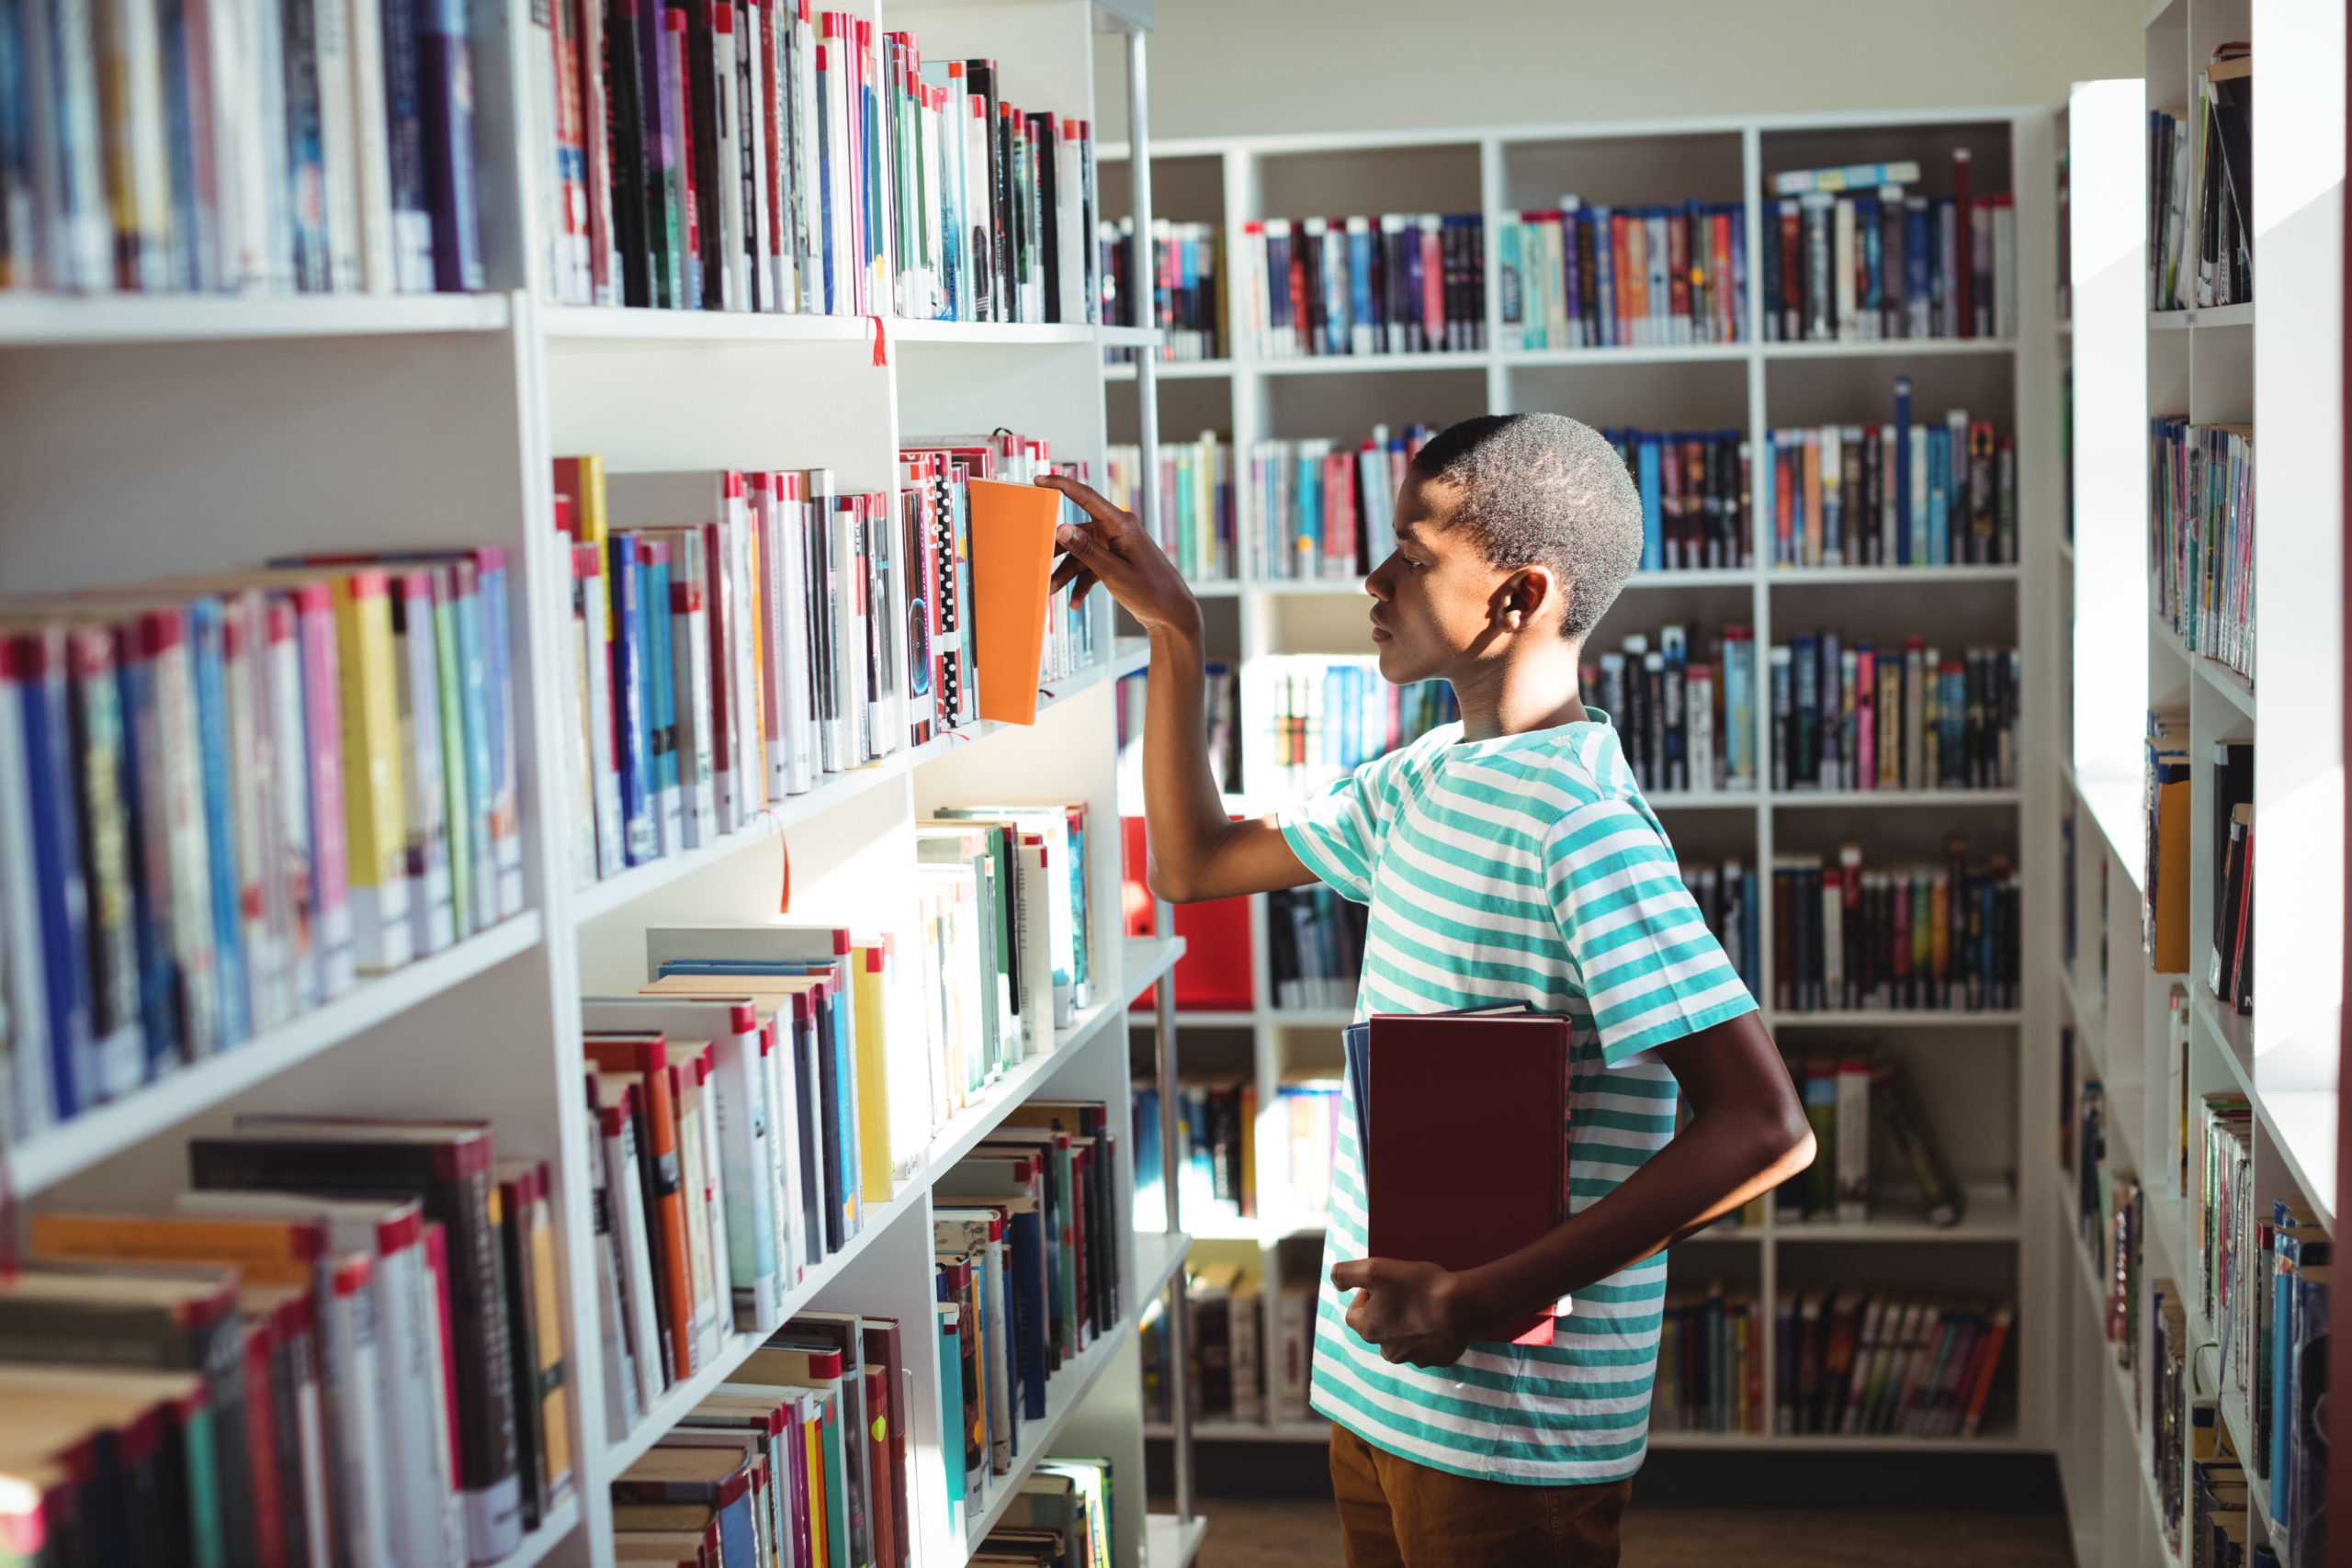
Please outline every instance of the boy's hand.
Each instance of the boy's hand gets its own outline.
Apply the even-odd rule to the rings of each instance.
[[[1358,1292],[1344,1314],[1349,1328],[1380,1349],[1385,1361],[1434,1368],[1453,1365],[1466,1350],[1477,1325],[1465,1321],[1470,1309],[1462,1276],[1432,1263],[1374,1258],[1336,1263],[1330,1273],[1335,1288]]]
[[[1037,485],[1057,490],[1078,503],[1093,521],[1084,525],[1060,525],[1056,529],[1056,546],[1064,554],[1051,581],[1054,589],[1074,582],[1073,604],[1081,604],[1091,586],[1099,581],[1148,632],[1164,628],[1197,636],[1202,615],[1195,597],[1164,550],[1151,539],[1136,515],[1119,509],[1082,481],[1047,474],[1035,479]]]

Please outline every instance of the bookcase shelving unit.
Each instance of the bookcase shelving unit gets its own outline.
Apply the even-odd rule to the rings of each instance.
[[[499,544],[511,565],[526,897],[520,915],[274,1032],[0,1155],[11,1190],[27,1207],[161,1204],[185,1182],[187,1137],[228,1129],[236,1112],[307,1111],[490,1119],[500,1157],[549,1162],[568,1337],[574,1491],[504,1564],[612,1562],[610,1482],[757,1347],[743,1334],[613,1440],[604,1413],[577,998],[641,986],[650,924],[773,919],[779,908],[870,928],[899,924],[915,898],[913,826],[941,805],[980,797],[1085,799],[1098,823],[1114,820],[1114,679],[1141,663],[1141,644],[1114,641],[1107,601],[1092,605],[1101,660],[1043,694],[1035,727],[985,724],[826,782],[710,848],[573,886],[559,739],[570,570],[557,546],[549,462],[558,455],[601,452],[610,469],[831,467],[845,490],[895,489],[900,440],[1007,427],[1052,440],[1055,457],[1102,462],[1104,348],[1154,344],[1155,330],[557,308],[543,303],[545,236],[534,233],[526,17],[519,5],[476,11],[477,158],[490,292],[469,296],[255,299],[0,295],[0,581],[14,593],[243,567],[284,553]],[[786,1314],[813,1307],[933,1320],[932,1185],[1023,1100],[1042,1095],[1104,1100],[1116,1126],[1128,1120],[1127,1009],[1182,953],[1182,941],[1124,938],[1115,838],[1106,836],[1089,886],[1098,989],[1049,1052],[1014,1067],[943,1130],[854,1241],[786,1294]],[[1118,1568],[1186,1568],[1203,1536],[1199,1518],[1147,1516],[1136,1319],[1181,1275],[1189,1236],[1124,1233],[1118,1253],[1126,1315],[1049,1381],[1047,1416],[1027,1427],[1018,1472],[949,1529],[936,1336],[909,1334],[915,1564],[957,1568],[1046,1452],[1112,1457]],[[1076,117],[1095,113],[1094,34],[1125,34],[1129,117],[1140,126],[1150,0],[893,6],[845,0],[867,22],[918,32],[928,57],[995,56],[1008,98]]]
[[[1972,1440],[1652,1432],[1659,1447],[2046,1449],[2051,1419],[2053,1187],[2031,1137],[2049,1121],[2056,1006],[2056,800],[2057,706],[2050,603],[2060,540],[2052,111],[2034,107],[1498,127],[1441,131],[1160,141],[1149,154],[1160,217],[1220,224],[1228,250],[1245,220],[1403,210],[1483,211],[1488,223],[1488,344],[1499,340],[1494,224],[1504,210],[1553,207],[1564,191],[1598,203],[1716,200],[1746,203],[1750,321],[1757,321],[1764,176],[1778,170],[1916,156],[1935,180],[1956,145],[1972,149],[1979,191],[2010,193],[2017,208],[2018,335],[2013,339],[1779,342],[1257,360],[1238,330],[1225,359],[1161,363],[1158,429],[1143,430],[1125,365],[1108,369],[1112,439],[1190,439],[1208,427],[1231,439],[1241,490],[1252,443],[1266,438],[1362,439],[1373,423],[1439,425],[1484,412],[1546,411],[1642,429],[1740,428],[1758,451],[1767,427],[1886,420],[1895,375],[1911,376],[1917,420],[1962,405],[2017,440],[2019,565],[1774,570],[1767,533],[1749,569],[1638,574],[1592,637],[1595,651],[1667,622],[1749,625],[1759,651],[1794,627],[2018,646],[2025,670],[2018,789],[1953,792],[1706,791],[1650,796],[1683,852],[1770,869],[1776,853],[1826,852],[1858,838],[1871,861],[1939,857],[1945,834],[1965,831],[1973,855],[2006,854],[2024,875],[2022,1007],[2007,1012],[1767,1012],[1766,1021],[1792,1058],[1872,1040],[1903,1058],[1970,1195],[1965,1224],[1936,1231],[1905,1212],[1907,1185],[1889,1168],[1872,1222],[1715,1229],[1677,1249],[1668,1267],[1676,1283],[1722,1277],[1770,1303],[1781,1289],[1838,1283],[2015,1294],[2018,1320],[1985,1435]],[[1249,1010],[1176,1015],[1189,1069],[1254,1081],[1261,1119],[1256,1143],[1261,1220],[1186,1215],[1199,1255],[1237,1260],[1267,1294],[1313,1278],[1321,1219],[1290,1213],[1280,1167],[1282,1136],[1265,1118],[1286,1077],[1339,1076],[1340,1012],[1281,1010],[1270,994],[1265,902],[1250,901],[1254,996]],[[1365,650],[1359,581],[1200,581],[1214,657],[1242,665],[1266,655]],[[1278,1420],[1197,1423],[1198,1438],[1322,1441],[1325,1423]],[[1247,750],[1235,811],[1270,811],[1280,799],[1248,774]],[[1119,189],[1125,149],[1104,148],[1105,191]],[[1245,495],[1238,525],[1243,562],[1256,521]],[[1758,700],[1757,756],[1768,757],[1770,715]],[[1766,1357],[1766,1410],[1775,1404],[1773,1360]]]
[[[2053,611],[2073,651],[2056,799],[2074,829],[2059,1021],[2073,1030],[2078,1077],[2102,1080],[2109,1168],[2136,1177],[2145,1192],[2141,1292],[2165,1280],[2188,1312],[2191,1373],[2241,1455],[2254,1437],[2247,1394],[2221,1361],[2195,1286],[2194,1198],[2169,1163],[2182,1073],[2194,1162],[2197,1096],[2231,1091],[2251,1101],[2255,1204],[2299,1197],[2334,1231],[2343,894],[2340,575],[2345,20],[2340,7],[2287,0],[2156,0],[2145,17],[2143,79],[2079,85],[2068,112],[2072,152],[2075,525]],[[2144,1344],[2128,1367],[2104,1331],[2110,1270],[2076,1231],[2076,1204],[2060,1170],[2056,1213],[2059,1364],[2053,1438],[2079,1562],[2100,1568],[2180,1568],[2162,1521],[2186,1479],[2158,1474],[2153,1446],[2154,1363]],[[2183,111],[2216,44],[2255,43],[2262,73],[2252,136],[2256,300],[2226,307],[2152,312],[2147,279],[2148,111]],[[2186,648],[2157,615],[2150,571],[2149,420],[2183,413],[2194,423],[2250,423],[2256,428],[2257,673],[2253,681]],[[2186,708],[2190,746],[2189,972],[2154,973],[2141,940],[2144,863],[2141,741],[2150,708]],[[2205,983],[2214,905],[2211,756],[2216,741],[2256,741],[2255,938],[2264,986],[2250,1017],[2223,1007]],[[2286,1548],[2270,1506],[2271,1483],[2249,1472],[2248,1543]],[[2185,1054],[2176,1060],[2170,1011],[2177,995],[2188,1010]],[[2287,1548],[2280,1562],[2316,1568]]]

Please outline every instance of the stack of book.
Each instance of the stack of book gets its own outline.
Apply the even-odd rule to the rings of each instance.
[[[1833,866],[1815,854],[1776,854],[1774,867],[1774,1005],[1779,1010],[1805,1012],[1877,1010],[1957,1011],[2007,1010],[2018,1005],[2021,881],[2006,856],[1995,855],[1984,865],[1971,864],[1965,839],[1953,837],[1944,863],[1865,869],[1860,843],[1844,843]]]
[[[1114,1524],[1112,1460],[1102,1456],[1073,1457],[1050,1456],[1035,1468],[974,1554],[973,1562],[1009,1568],[1073,1568],[1080,1564],[1107,1564],[1112,1562]]]
[[[1036,1441],[1026,1426],[1046,1417],[1048,1379],[1109,1331],[1121,1314],[1117,1234],[1122,1224],[1115,1139],[1102,1101],[1033,1100],[1020,1107],[968,1156],[941,1175],[933,1190],[933,1216],[944,1428],[963,1438],[948,1445],[947,1483],[956,1535],[986,1506]]]
[[[1760,980],[1762,903],[1751,870],[1735,856],[1715,865],[1680,863],[1679,873],[1709,931],[1714,935],[1726,959],[1753,995],[1760,1000],[1764,994]]]
[[[923,62],[916,34],[883,31],[852,13],[725,0],[711,8],[656,6],[631,14],[561,0],[536,15],[530,155],[548,242],[548,294],[560,303],[999,321],[1083,323],[1097,320],[1100,293],[1094,142],[1087,121],[1019,109],[1002,96],[1002,73],[989,58]]]
[[[1204,663],[1204,720],[1209,761],[1213,777],[1221,792],[1237,792],[1243,787],[1240,762],[1238,720],[1239,674],[1233,665],[1215,659]],[[1137,803],[1143,798],[1142,747],[1148,697],[1148,671],[1137,671],[1119,679],[1116,709],[1120,799]]]
[[[1643,570],[1743,569],[1753,563],[1749,443],[1738,430],[1658,433],[1611,427],[1601,432],[1625,461],[1640,497],[1644,513]]]
[[[1395,502],[1411,461],[1436,431],[1417,423],[1394,435],[1386,425],[1375,425],[1369,438],[1353,447],[1328,439],[1267,439],[1252,444],[1247,481],[1255,525],[1250,552],[1253,574],[1262,579],[1362,578],[1395,551]]]
[[[1231,265],[1241,297],[1238,333],[1249,333],[1250,354],[1256,358],[1480,351],[1486,346],[1486,269],[1484,223],[1479,214],[1391,214],[1339,219],[1269,220],[1246,223]]]
[[[1654,644],[1649,634],[1627,634],[1619,651],[1600,653],[1579,671],[1583,701],[1606,714],[1618,734],[1626,761],[1645,792],[1753,790],[1757,778],[1754,716],[1755,649],[1750,627],[1735,623],[1703,642],[1694,658],[1691,628],[1679,624],[1661,627]]]
[[[2013,1301],[1911,1295],[1863,1288],[1813,1287],[1781,1293],[1774,1308],[1778,1324],[1776,1430],[1784,1435],[1885,1435],[1974,1438],[1981,1428],[2015,1314]]]
[[[1280,1422],[1309,1420],[1308,1395],[1317,1303],[1311,1284],[1295,1283],[1270,1299],[1261,1289],[1261,1280],[1231,1263],[1204,1262],[1191,1267],[1187,1279],[1188,1402],[1195,1420],[1261,1422],[1270,1414]],[[1165,1423],[1170,1417],[1163,1303],[1156,1300],[1145,1309],[1140,1334],[1146,1419]]]
[[[1760,248],[1765,340],[1820,342],[1937,338],[2014,338],[2017,331],[2017,231],[2011,197],[1974,195],[1971,153],[1961,148],[1952,153],[1949,196],[1930,196],[1904,190],[1921,180],[1917,161],[1772,175]]]
[[[898,1318],[809,1311],[779,1327],[743,1359],[728,1382],[684,1414],[610,1485],[616,1547],[621,1561],[743,1563],[758,1568],[838,1560],[889,1563],[906,1562],[910,1546],[907,1345]]]
[[[1135,270],[1136,248],[1132,217],[1097,223],[1102,296],[1100,321],[1105,326],[1136,327],[1149,324],[1144,313],[1146,300],[1153,301],[1163,337],[1157,357],[1165,362],[1221,359],[1227,351],[1218,225],[1154,220],[1150,276],[1139,279]],[[1105,351],[1113,362],[1131,361],[1139,351],[1124,347]]]
[[[1649,1416],[1652,1430],[1671,1432],[1762,1433],[1764,1426],[1764,1320],[1752,1288],[1725,1285],[1718,1279],[1704,1287],[1669,1286],[1663,1307]]]
[[[477,214],[470,26],[464,6],[300,0],[290,6],[237,8],[188,19],[84,7],[13,9],[7,20],[8,101],[0,115],[0,288],[83,292],[398,293],[476,290],[485,287]]]
[[[1498,231],[1500,346],[1506,349],[1569,349],[1745,342],[1748,340],[1746,223],[1744,204],[1699,202],[1640,207],[1587,206],[1576,196],[1564,196],[1556,209],[1505,212]]]
[[[2019,655],[2015,648],[1967,648],[1954,660],[1916,637],[1904,638],[1901,650],[1846,639],[1824,630],[1771,648],[1770,698],[1773,786],[1781,790],[1913,790],[2009,789],[2018,786],[2018,732],[2022,703]]]
[[[1258,1122],[1256,1087],[1249,1077],[1188,1077],[1177,1089],[1178,1179],[1181,1213],[1186,1222],[1204,1214],[1232,1220],[1253,1218],[1257,1213],[1256,1162],[1252,1154]],[[1143,1229],[1164,1228],[1164,1178],[1159,1090],[1155,1079],[1137,1079],[1132,1088],[1136,1227]]]
[[[2152,592],[2159,619],[2177,635],[2188,649],[2217,660],[2252,679],[2255,655],[2255,522],[2253,431],[2251,425],[2192,425],[2183,417],[2151,420]]]
[[[1343,897],[1323,885],[1269,892],[1266,897],[1270,988],[1277,1010],[1351,1010],[1361,974],[1369,908]]]
[[[2255,209],[2251,160],[2251,47],[2243,41],[2216,46],[2208,66],[2198,73],[2193,103],[2186,115],[2153,108],[2149,114],[2148,181],[2150,310],[2161,311],[2215,307],[2252,300],[2252,219]]]
[[[188,1188],[152,1213],[54,1211],[31,1221],[29,1264],[0,1282],[0,1379],[17,1452],[34,1461],[41,1524],[56,1532],[45,1562],[392,1562],[457,1568],[499,1561],[570,1497],[575,1484],[563,1272],[547,1166],[498,1162],[488,1122],[243,1114],[228,1133],[189,1140]]]
[[[1756,481],[1760,509],[1770,525],[1773,564],[1778,567],[2014,565],[2019,560],[2015,442],[1962,410],[1950,410],[1941,424],[1912,422],[1910,380],[1897,378],[1891,423],[1768,430]]]
[[[1268,654],[1244,665],[1244,711],[1249,726],[1245,765],[1253,787],[1293,797],[1322,788],[1362,764],[1459,717],[1451,685],[1440,680],[1397,685],[1385,682],[1371,657]]]
[[[0,970],[8,1137],[19,1141],[280,1027],[352,990],[356,975],[392,971],[524,911],[525,887],[507,564],[499,547],[278,561],[268,568],[5,601],[0,607]]]
[[[1157,486],[1159,543],[1182,571],[1191,581],[1231,581],[1238,575],[1240,558],[1237,536],[1235,455],[1232,444],[1212,432],[1204,432],[1196,442],[1160,444]],[[1140,517],[1143,483],[1141,447],[1116,444],[1105,449],[1106,496],[1115,504]]]
[[[2205,980],[2207,990],[2223,1005],[2240,1014],[2250,1014],[2253,1007],[2253,877],[2255,837],[2253,799],[2254,750],[2253,742],[2219,742],[2213,747],[2213,834],[2212,925]]]
[[[980,720],[983,648],[1030,609],[981,604],[974,581],[973,484],[995,479],[1019,485],[1046,471],[1083,473],[1083,466],[1051,464],[1046,444],[1000,432],[990,436],[910,443],[901,449],[903,489],[892,492],[837,493],[831,469],[775,473],[721,469],[609,475],[595,456],[556,460],[557,523],[568,540],[573,575],[562,614],[575,658],[565,662],[573,874],[582,884],[714,843],[791,795]],[[1047,594],[1036,682],[1043,686],[1094,663],[1094,616],[1071,609],[1069,588]]]
[[[1836,1055],[1812,1055],[1792,1066],[1792,1077],[1802,1086],[1806,1116],[1816,1141],[1816,1156],[1807,1169],[1784,1180],[1775,1191],[1776,1214],[1783,1224],[1864,1224],[1884,1198],[1886,1183],[1877,1167],[1881,1145],[1892,1151],[1918,1198],[1924,1221],[1940,1229],[1957,1225],[1964,1216],[1966,1197],[1941,1149],[1901,1061],[1866,1044]]]

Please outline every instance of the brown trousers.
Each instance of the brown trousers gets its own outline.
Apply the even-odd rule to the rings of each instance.
[[[1619,1561],[1619,1521],[1631,1495],[1631,1480],[1595,1484],[1546,1486],[1467,1477],[1419,1464],[1379,1449],[1335,1422],[1331,1432],[1329,1461],[1349,1568],[1615,1568]]]

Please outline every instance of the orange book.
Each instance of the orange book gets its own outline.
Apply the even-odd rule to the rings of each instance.
[[[660,1253],[659,1290],[677,1380],[682,1381],[696,1371],[694,1287],[686,1230],[685,1196],[682,1183],[676,1109],[670,1089],[670,1054],[665,1035],[656,1033],[585,1035],[583,1043],[586,1058],[616,1083],[635,1076],[645,1098],[643,1156],[649,1193],[648,1220],[652,1246]]]
[[[968,483],[978,715],[982,718],[1025,725],[1034,722],[1056,526],[1064,501],[1057,491],[1033,486],[975,479]]]
[[[68,1213],[33,1215],[30,1224],[31,1252],[36,1258],[168,1264],[197,1263],[234,1266],[244,1284],[309,1288],[317,1283],[319,1261],[330,1248],[329,1228],[325,1223]]]

